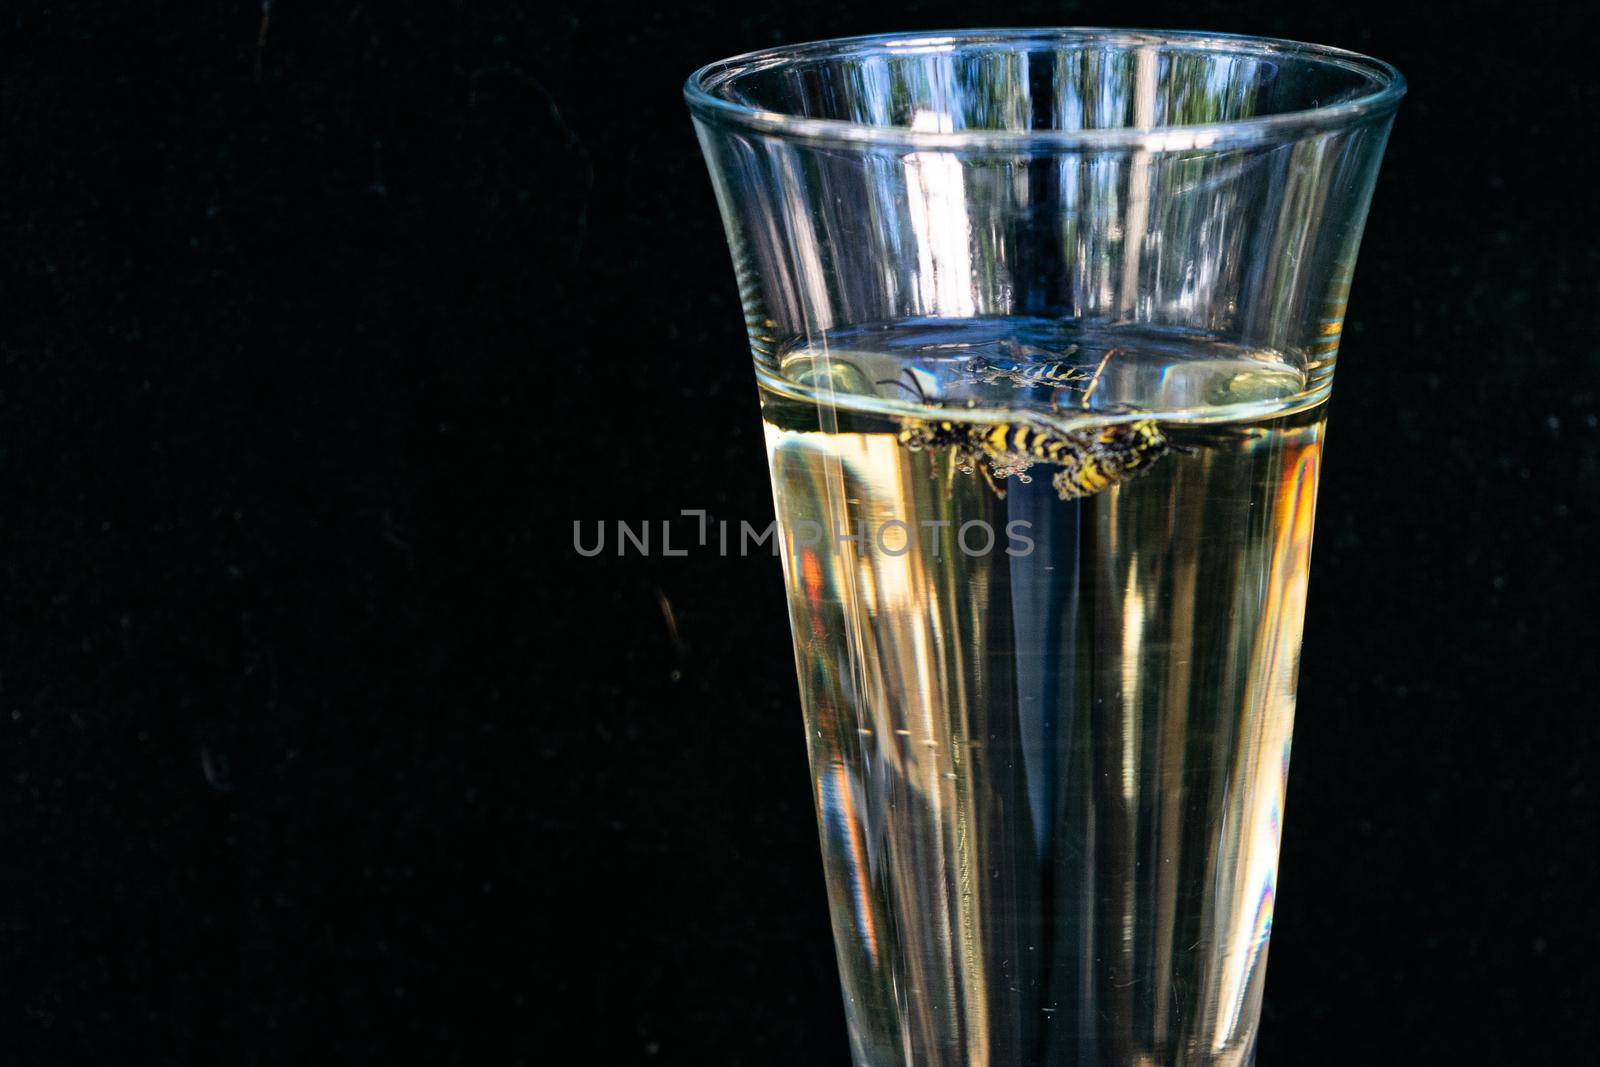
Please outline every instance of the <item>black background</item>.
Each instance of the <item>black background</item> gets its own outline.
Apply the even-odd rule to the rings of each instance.
[[[1261,1061],[1268,1064],[1578,1063],[1596,1046],[1595,568],[1600,462],[1595,117],[1600,106],[1577,4],[1443,10],[1399,3],[950,4],[688,3],[641,15],[622,5],[295,3],[260,4],[21,5],[4,16],[0,137],[0,640],[0,1062],[157,1064],[311,1062],[829,1064],[847,1062],[778,570],[772,558],[578,559],[572,520],[666,518],[687,507],[765,523],[771,508],[732,272],[679,87],[700,62],[778,42],[899,28],[1062,23],[1194,27],[1312,39],[1390,58],[1411,78],[1364,242],[1331,420]]]

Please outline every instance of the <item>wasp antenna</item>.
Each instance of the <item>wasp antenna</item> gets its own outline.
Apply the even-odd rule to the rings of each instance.
[[[904,390],[920,403],[929,405],[930,401],[921,383],[910,368],[905,368],[898,379],[877,380],[876,385],[894,385]],[[901,378],[906,379],[911,384],[907,384]]]

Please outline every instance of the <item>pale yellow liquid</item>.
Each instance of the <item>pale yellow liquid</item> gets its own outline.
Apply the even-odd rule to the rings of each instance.
[[[1089,409],[1039,415],[1065,426],[1124,416],[1130,399],[1165,400],[1162,429],[1182,450],[1162,457],[1147,473],[1075,502],[1058,499],[1041,467],[1029,485],[1010,478],[1002,500],[976,476],[958,471],[949,450],[911,451],[897,439],[908,391],[874,384],[893,366],[915,365],[939,395],[925,416],[986,419],[996,403],[1049,411],[1039,390],[961,384],[957,362],[907,360],[905,352],[834,345],[826,356],[804,351],[783,366],[796,387],[764,378],[763,407],[828,887],[855,1058],[859,1065],[1213,1065],[1249,1063],[1264,981],[1326,395],[1289,364],[1175,347],[1121,353]],[[997,534],[993,550],[968,556],[955,534],[976,519]],[[808,521],[830,533],[869,534],[863,542],[804,544]],[[1092,366],[1107,346],[1084,343],[1077,356]],[[968,351],[952,326],[952,361]],[[1018,520],[1032,550],[1005,532]]]

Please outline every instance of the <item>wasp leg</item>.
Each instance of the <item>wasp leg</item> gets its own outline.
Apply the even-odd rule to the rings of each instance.
[[[1050,405],[1052,412],[1059,413],[1063,412],[1062,394],[1083,393],[1086,397],[1088,388],[1084,383],[1089,382],[1092,386],[1093,380],[1088,373],[1075,369],[1064,376],[1050,379],[1047,383],[1051,388]]]
[[[1125,350],[1119,347],[1113,347],[1108,349],[1090,378],[1089,383],[1080,399],[1080,406],[1087,409],[1094,393],[1098,389],[1104,369],[1113,357],[1120,354],[1124,354]]]
[[[987,465],[979,463],[974,466],[981,478],[998,499],[1005,500],[1007,494],[1005,489],[992,473]]]

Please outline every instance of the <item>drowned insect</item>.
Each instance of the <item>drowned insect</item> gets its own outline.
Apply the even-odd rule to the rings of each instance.
[[[1026,471],[1040,463],[1058,468],[1050,483],[1062,500],[1080,499],[1148,471],[1160,459],[1175,451],[1184,451],[1170,442],[1155,419],[1142,419],[1108,424],[1096,429],[1076,431],[1057,430],[1025,417],[1015,420],[985,423],[945,419],[902,418],[897,440],[910,451],[946,448],[952,451],[958,470],[979,475],[998,498],[1005,498],[1004,480],[1014,476],[1024,483],[1032,481]],[[928,397],[914,374],[908,368],[900,379],[880,381],[880,385],[895,385],[914,395],[926,408],[941,409],[941,403]],[[1101,361],[1085,394],[1086,403],[1114,350]]]
[[[1007,380],[1016,388],[1053,387],[1068,387],[1091,381],[1091,375],[1067,359],[1079,350],[1077,345],[1072,345],[1062,353],[1055,353],[1014,340],[1001,343],[1015,357],[1001,358],[974,356],[965,361],[963,371],[969,381],[991,386]]]
[[[1130,422],[1110,424],[1097,430],[1065,433],[1045,446],[1050,461],[1060,466],[1051,483],[1062,500],[1076,499],[1094,494],[1110,486],[1147,472],[1156,461],[1179,449],[1169,441],[1157,421],[1149,418]]]
[[[1014,475],[1025,483],[1032,480],[1025,472],[1034,462],[1031,458],[996,450],[995,436],[1011,430],[1010,423],[984,424],[943,419],[933,420],[904,418],[899,420],[901,429],[897,435],[898,442],[912,452],[935,449],[948,449],[952,451],[957,468],[967,474],[977,473],[998,498],[1005,499],[1006,491],[1001,482]],[[938,408],[940,404],[925,397],[917,380],[908,369],[905,376],[917,386],[915,394],[924,406]],[[894,379],[880,384],[903,384]]]
[[[1090,376],[1080,368],[1064,361],[1021,364],[975,356],[967,360],[963,369],[969,380],[987,385],[1008,381],[1016,388],[1047,387],[1065,387],[1088,381]]]

